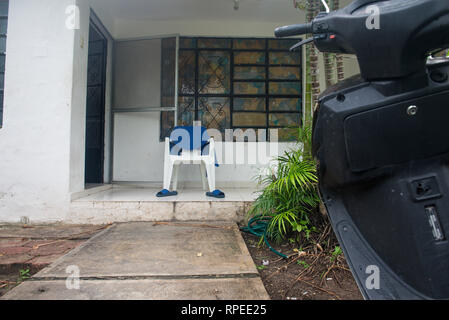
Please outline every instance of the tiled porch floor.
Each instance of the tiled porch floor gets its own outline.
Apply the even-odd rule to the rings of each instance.
[[[200,201],[241,202],[253,202],[256,198],[255,189],[244,188],[234,189],[230,188],[226,189],[221,189],[227,196],[223,199],[219,199],[208,197],[202,189],[196,188],[182,189],[178,190],[178,195],[169,197],[161,198],[156,197],[157,192],[159,192],[161,188],[142,188],[119,186],[115,186],[108,190],[96,193],[75,201],[106,201],[119,202],[130,201],[149,202],[153,201],[162,202],[196,202]]]
[[[80,223],[101,224],[117,222],[148,221],[204,221],[217,220],[238,222],[244,220],[251,205],[257,196],[256,190],[248,188],[220,188],[227,196],[223,199],[209,198],[202,189],[185,188],[179,189],[177,196],[161,198],[155,197],[160,188],[147,188],[115,185],[107,190],[103,190],[72,201],[70,215],[67,220],[73,223]]]

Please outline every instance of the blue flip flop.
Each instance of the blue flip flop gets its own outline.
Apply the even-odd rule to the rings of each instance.
[[[225,198],[225,194],[221,191],[220,190],[216,190],[212,192],[208,192],[205,194],[209,197],[219,198],[220,199]]]
[[[178,192],[176,191],[170,191],[166,189],[164,189],[162,190],[155,195],[158,197],[166,197],[178,195]]]

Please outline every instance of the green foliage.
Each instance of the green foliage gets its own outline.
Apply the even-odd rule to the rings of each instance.
[[[338,246],[337,245],[332,253],[331,261],[334,261],[343,253],[341,248]]]
[[[297,263],[298,265],[302,265],[305,269],[309,268],[310,266],[306,261],[302,260],[298,260]]]
[[[270,175],[258,177],[264,188],[248,213],[252,216],[260,215],[270,217],[271,219],[268,225],[267,234],[270,238],[279,242],[284,239],[289,234],[295,232],[307,238],[317,229],[311,223],[310,215],[315,212],[319,202],[319,198],[317,188],[318,179],[316,173],[316,165],[311,154],[311,131],[310,127],[298,128],[298,146],[294,149],[287,151],[284,155],[279,157],[274,165],[270,167]]]
[[[22,282],[30,278],[31,277],[30,273],[30,269],[20,269],[19,271],[19,275],[18,282]]]

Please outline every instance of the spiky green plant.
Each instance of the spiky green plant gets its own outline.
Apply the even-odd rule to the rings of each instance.
[[[262,215],[271,218],[267,228],[267,234],[272,240],[281,241],[289,234],[293,232],[303,235],[307,238],[315,229],[311,222],[310,215],[314,213],[319,203],[319,198],[317,188],[317,182],[316,165],[310,153],[310,145],[311,131],[309,127],[298,129],[299,142],[297,147],[288,151],[283,155],[277,158],[276,164],[270,167],[270,174],[259,177],[259,180],[264,187],[249,212],[250,216]]]

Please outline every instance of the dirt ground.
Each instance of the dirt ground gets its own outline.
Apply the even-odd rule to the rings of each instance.
[[[266,289],[272,300],[362,300],[363,298],[351,273],[342,253],[337,256],[328,253],[316,252],[302,252],[298,250],[296,245],[290,243],[279,245],[271,244],[275,249],[289,256],[294,255],[287,260],[281,258],[265,246],[259,246],[259,238],[247,233],[241,232],[259,272]]]
[[[95,234],[109,226],[46,225],[42,226],[0,225],[0,297],[13,288],[53,262],[60,257],[83,243]]]

